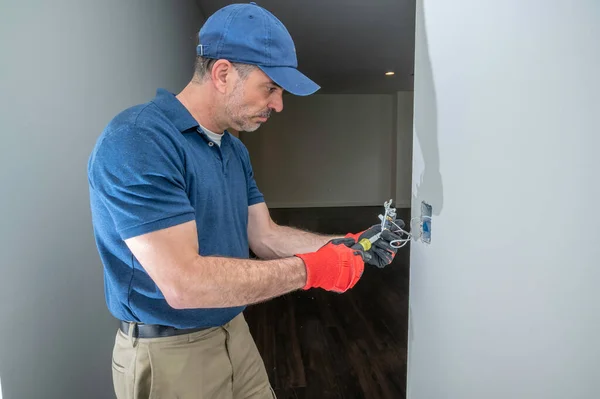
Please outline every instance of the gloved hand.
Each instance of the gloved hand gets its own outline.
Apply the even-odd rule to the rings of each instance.
[[[354,239],[350,238],[338,238],[330,241],[315,252],[294,255],[303,260],[306,266],[307,280],[304,290],[311,288],[319,288],[340,293],[344,292],[352,288],[362,276],[364,269],[364,263],[360,251],[349,248],[356,243]]]
[[[364,261],[368,264],[383,268],[392,262],[397,252],[398,248],[393,247],[391,244],[392,241],[403,239],[399,232],[399,228],[403,228],[404,224],[401,220],[398,219],[394,221],[398,226],[394,226],[391,230],[384,230],[377,241],[373,243],[371,249],[366,252],[367,257]],[[376,224],[366,230],[356,234],[350,233],[345,236],[345,237],[354,239],[357,242],[364,238],[369,239],[377,234],[381,231],[381,224]]]

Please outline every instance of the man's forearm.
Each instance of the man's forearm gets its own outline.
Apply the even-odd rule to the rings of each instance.
[[[318,234],[286,226],[275,225],[271,230],[269,234],[264,236],[256,246],[252,248],[254,253],[259,257],[263,259],[273,259],[289,257],[295,254],[313,252],[317,250],[331,240],[342,236]]]
[[[208,308],[241,306],[264,301],[301,288],[306,284],[306,269],[302,259],[295,257],[267,261],[216,257],[204,257],[200,256],[178,277],[177,301],[172,306],[179,308]]]

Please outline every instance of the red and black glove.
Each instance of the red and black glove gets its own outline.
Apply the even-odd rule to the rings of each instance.
[[[349,248],[355,244],[355,240],[351,238],[338,238],[330,241],[315,252],[294,255],[303,260],[306,266],[307,281],[303,289],[306,290],[310,288],[319,288],[340,293],[344,292],[352,288],[362,276],[364,269],[364,262],[360,251]]]
[[[402,236],[399,233],[400,229],[403,225],[402,221],[396,220],[396,223],[402,224],[391,230],[384,230],[376,241],[372,244],[371,248],[366,253],[365,262],[378,267],[379,268],[383,268],[392,262],[397,252],[398,248],[391,244],[403,240]],[[381,231],[381,224],[377,224],[364,231],[355,234],[351,233],[347,234],[345,237],[354,239],[357,242],[364,238],[369,239],[377,234]]]

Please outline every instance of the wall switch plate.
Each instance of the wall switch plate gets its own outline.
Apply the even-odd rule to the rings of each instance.
[[[421,240],[424,242],[429,244],[431,241],[431,232],[432,210],[432,206],[423,201],[421,204],[421,215],[420,232]]]

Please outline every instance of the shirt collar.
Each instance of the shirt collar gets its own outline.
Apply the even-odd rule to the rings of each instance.
[[[158,89],[155,97],[152,101],[165,115],[175,126],[182,133],[198,127],[198,123],[184,105],[178,100],[174,94],[164,89]]]

